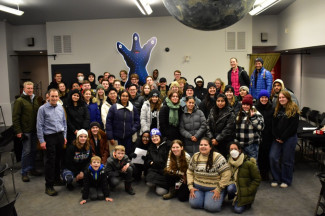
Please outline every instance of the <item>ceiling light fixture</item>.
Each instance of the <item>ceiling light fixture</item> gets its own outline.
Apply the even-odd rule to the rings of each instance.
[[[24,12],[20,10],[19,11],[19,6],[17,3],[17,9],[15,9],[2,5],[0,5],[0,11],[8,12],[9,13],[20,16],[24,14]]]
[[[141,12],[141,13],[145,15],[149,15],[153,12],[148,1],[149,0],[134,0],[134,1],[138,8]]]
[[[248,13],[252,16],[257,15],[268,9],[276,4],[282,0],[266,0],[261,3],[255,4],[254,3],[253,9]]]

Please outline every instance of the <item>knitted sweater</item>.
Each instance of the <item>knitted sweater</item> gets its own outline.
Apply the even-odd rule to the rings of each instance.
[[[193,155],[191,159],[187,172],[187,179],[189,191],[193,188],[193,184],[197,184],[206,187],[214,187],[220,192],[229,184],[231,173],[229,165],[224,157],[220,153],[214,152],[213,155],[213,164],[211,169],[207,173],[206,168],[206,163],[208,159],[208,156],[204,156],[199,152]]]
[[[173,171],[175,170],[171,170],[170,165],[170,159],[172,152],[173,151],[170,151],[168,156],[166,168],[167,168],[167,171]],[[191,158],[189,154],[185,152],[185,156],[187,164],[189,164]],[[178,170],[174,173],[177,175],[184,175],[184,173],[180,170]],[[177,167],[179,167],[180,166],[179,162],[179,158],[177,158]]]

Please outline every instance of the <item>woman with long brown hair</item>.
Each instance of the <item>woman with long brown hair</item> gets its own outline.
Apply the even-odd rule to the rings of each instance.
[[[187,201],[189,197],[189,191],[187,185],[186,173],[190,159],[190,155],[184,151],[184,147],[181,139],[172,141],[171,149],[168,156],[167,163],[165,170],[164,170],[168,180],[169,188],[169,193],[164,195],[163,194],[163,199],[167,200],[172,198],[176,196],[180,201]]]
[[[149,95],[148,100],[145,101],[141,109],[140,118],[141,127],[140,134],[142,134],[144,130],[145,131],[151,130],[153,128],[158,128],[159,130],[159,112],[162,106],[162,102],[160,98],[160,92],[155,89],[151,91]]]
[[[271,184],[272,187],[277,187],[279,183],[281,188],[286,188],[291,185],[293,176],[294,161],[295,153],[295,149],[297,142],[297,131],[299,120],[299,114],[300,112],[298,106],[292,101],[290,93],[286,90],[282,90],[279,94],[272,121],[272,131],[274,140],[271,147],[270,152],[270,164],[271,172],[273,177],[273,181]]]

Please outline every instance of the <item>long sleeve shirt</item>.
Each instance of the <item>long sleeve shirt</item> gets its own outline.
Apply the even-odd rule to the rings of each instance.
[[[48,135],[60,132],[64,132],[64,138],[66,138],[67,129],[67,125],[64,111],[63,107],[59,104],[55,106],[53,106],[49,103],[45,103],[44,105],[40,107],[38,112],[37,119],[37,136],[40,142],[41,143],[45,142],[44,137],[44,135]]]

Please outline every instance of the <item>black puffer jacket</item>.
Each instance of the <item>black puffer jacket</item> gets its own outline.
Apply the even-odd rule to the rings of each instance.
[[[243,67],[238,66],[239,74],[238,72],[240,86],[245,86],[249,87],[250,82],[250,78],[249,78],[248,74]],[[230,69],[227,74],[228,80],[228,85],[229,85],[233,84],[231,82],[231,75],[232,69]]]
[[[219,109],[216,107],[211,110],[207,120],[207,136],[211,139],[216,139],[218,143],[217,147],[221,154],[226,155],[227,155],[227,146],[229,142],[234,140],[235,136],[235,115],[231,107],[227,106],[219,111],[219,114],[216,118],[215,113],[215,109]]]
[[[206,118],[207,119],[209,115],[210,111],[216,104],[216,99],[217,93],[215,96],[211,98],[206,96],[202,102],[201,102],[199,106],[200,109],[200,111],[201,109],[204,114]]]
[[[181,135],[179,131],[179,125],[177,126],[176,127],[169,124],[169,111],[170,109],[167,104],[164,104],[159,113],[159,127],[161,132],[164,138],[165,137],[171,141],[175,139],[180,139],[181,137]],[[178,118],[180,122],[182,111],[181,106],[179,106],[178,113]]]
[[[129,100],[137,110],[138,112],[139,117],[140,115],[141,109],[143,104],[145,100],[144,101],[144,97],[140,96],[138,93],[134,98],[130,97]]]

